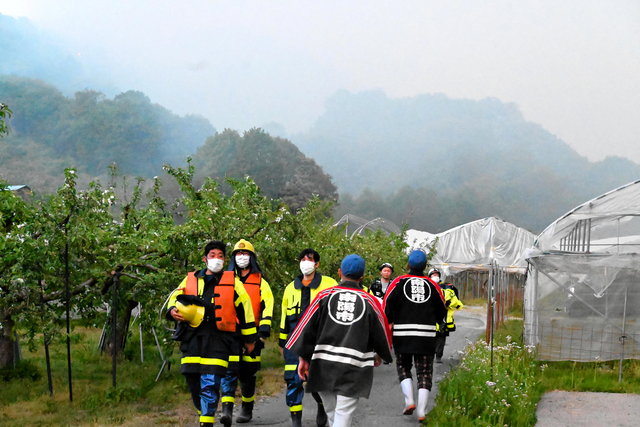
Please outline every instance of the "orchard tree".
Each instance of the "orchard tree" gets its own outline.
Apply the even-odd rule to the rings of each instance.
[[[283,201],[266,198],[254,181],[248,176],[241,180],[227,179],[225,183],[232,191],[223,193],[215,180],[206,178],[202,186],[196,187],[193,182],[195,168],[189,163],[186,169],[165,166],[165,170],[179,185],[182,195],[170,205],[160,197],[161,181],[156,177],[148,194],[142,195],[142,179],[137,179],[132,192],[127,186],[122,199],[117,198],[114,184],[105,188],[97,181],[81,192],[76,187],[75,170],[65,170],[65,182],[56,195],[31,206],[7,191],[0,191],[1,228],[0,247],[4,253],[0,261],[0,320],[3,328],[0,337],[0,364],[9,365],[15,358],[15,329],[24,330],[31,350],[38,345],[37,337],[63,337],[62,324],[65,319],[66,285],[65,276],[69,273],[70,305],[73,314],[94,322],[106,308],[112,316],[117,313],[116,342],[112,342],[111,320],[108,325],[102,349],[114,348],[121,351],[125,346],[132,309],[139,304],[142,308],[141,321],[147,331],[154,326],[163,338],[168,338],[162,307],[167,297],[188,272],[203,268],[201,250],[208,241],[216,239],[226,242],[230,249],[237,240],[245,238],[254,244],[261,264],[276,296],[276,308],[285,286],[299,273],[297,255],[303,248],[312,247],[322,254],[321,272],[336,278],[341,259],[349,253],[360,253],[367,261],[367,280],[377,275],[377,266],[383,262],[393,262],[398,272],[406,262],[404,235],[386,235],[382,231],[349,238],[334,227],[328,214],[332,204],[314,197],[294,215]],[[116,277],[118,285],[118,307],[112,307],[111,291]],[[162,341],[168,346],[174,346],[169,339]]]
[[[4,136],[3,135],[8,133],[8,128],[6,122],[5,124],[5,120],[10,118],[12,114],[12,112],[8,107],[8,106],[2,103],[0,103],[0,137]]]

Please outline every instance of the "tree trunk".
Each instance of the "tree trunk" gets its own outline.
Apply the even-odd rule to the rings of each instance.
[[[0,333],[0,367],[4,367],[8,366],[13,367],[19,361],[19,357],[17,351],[19,349],[17,341],[15,340],[14,327],[15,324],[10,315],[4,313],[0,313],[1,324]]]
[[[126,306],[118,312],[118,315],[116,329],[116,338],[117,352],[120,353],[124,350],[132,314],[132,310],[138,306],[138,302],[133,300],[128,300]],[[101,352],[107,352],[111,355],[112,349],[113,332],[112,329],[113,320],[112,316],[114,312],[112,309],[106,325],[102,342],[100,348]]]

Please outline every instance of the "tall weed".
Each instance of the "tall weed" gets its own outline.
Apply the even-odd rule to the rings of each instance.
[[[493,366],[492,368],[490,346],[483,340],[469,345],[464,351],[460,365],[451,371],[449,375],[441,382],[435,408],[428,414],[427,421],[428,426],[503,426],[522,427],[535,425],[536,420],[535,413],[536,405],[540,398],[542,390],[539,378],[539,367],[534,358],[534,350],[514,342],[507,336],[507,344],[494,346]]]

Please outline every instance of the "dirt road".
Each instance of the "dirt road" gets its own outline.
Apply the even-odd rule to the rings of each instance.
[[[370,398],[361,400],[354,419],[354,426],[386,427],[391,426],[418,425],[417,415],[405,416],[401,415],[404,405],[404,401],[397,376],[395,363],[376,368],[374,378],[374,384]],[[433,407],[435,397],[437,393],[439,382],[449,370],[451,366],[459,362],[459,352],[466,346],[468,341],[475,341],[485,328],[485,321],[482,311],[465,309],[456,314],[457,331],[451,334],[447,341],[443,360],[444,364],[436,364],[434,370],[434,385],[429,397],[429,409]],[[276,427],[291,426],[291,421],[288,408],[285,404],[285,398],[283,394],[275,398],[267,399],[258,402],[254,411],[254,418],[250,424],[257,426],[272,426]],[[315,427],[316,405],[311,396],[304,396],[303,427]]]
[[[536,427],[635,427],[640,425],[640,395],[629,394],[554,391],[544,395],[540,401],[536,413],[538,420]]]

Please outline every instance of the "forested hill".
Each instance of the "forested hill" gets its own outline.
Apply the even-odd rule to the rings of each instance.
[[[111,164],[115,162],[120,174],[148,177],[161,174],[163,162],[183,164],[186,156],[195,152],[208,136],[215,134],[215,130],[205,117],[190,115],[179,117],[158,104],[154,104],[141,92],[129,91],[108,99],[100,92],[86,90],[78,92],[71,98],[66,97],[54,87],[41,81],[13,76],[0,76],[0,99],[13,110],[10,134],[0,140],[0,165],[4,179],[17,180],[36,188],[52,176],[57,175],[57,181],[61,181],[64,167],[73,166],[92,176],[106,175]],[[40,191],[51,191],[51,188],[39,188]]]
[[[435,232],[486,216],[497,216],[536,232],[576,205],[625,183],[640,178],[640,166],[626,159],[613,157],[594,163],[579,155],[565,143],[538,125],[524,120],[516,105],[504,103],[496,99],[473,100],[451,99],[441,94],[416,96],[412,98],[389,99],[381,90],[354,94],[342,90],[326,101],[326,111],[309,131],[292,138],[302,151],[312,157],[330,173],[341,192],[342,206],[338,213],[349,212],[367,217],[384,216],[399,223],[408,222],[413,227]]]
[[[258,128],[244,132],[242,136],[236,131],[228,130],[218,134],[208,120],[200,116],[177,116],[162,106],[153,103],[141,92],[129,91],[108,99],[100,92],[88,90],[76,92],[73,97],[66,97],[54,87],[41,81],[13,76],[0,76],[0,100],[12,109],[9,135],[0,139],[0,178],[15,184],[26,184],[39,193],[55,192],[64,179],[64,167],[75,166],[86,181],[97,177],[106,178],[113,163],[117,165],[117,174],[146,178],[161,176],[163,163],[184,167],[187,156],[193,157],[196,182],[201,184],[205,177],[215,178],[222,184],[226,175],[241,180],[246,175],[251,175],[266,196],[284,201],[294,210],[302,206],[315,194],[324,200],[337,200],[337,189],[330,178],[314,160],[306,157],[288,140],[271,136]]]

